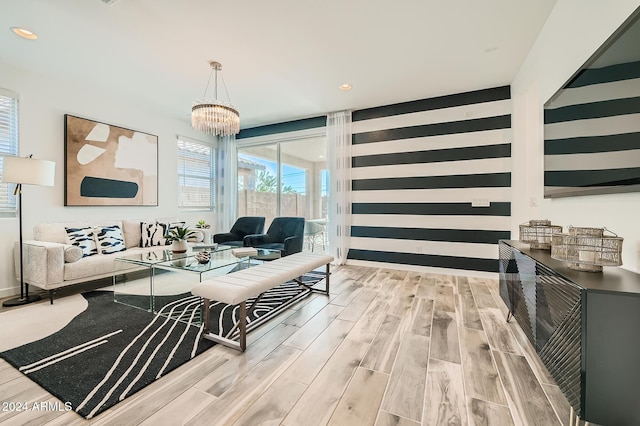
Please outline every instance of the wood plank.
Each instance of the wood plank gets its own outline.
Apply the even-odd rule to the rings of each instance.
[[[469,280],[465,277],[456,277],[456,281],[458,293],[457,301],[457,312],[459,313],[463,326],[479,330],[483,330],[481,319],[473,294],[469,285]]]
[[[436,288],[435,303],[434,309],[437,310],[449,312],[455,312],[455,306],[454,289],[452,285],[436,284]]]
[[[140,424],[140,426],[170,426],[179,424],[183,424],[190,420],[198,413],[217,398],[196,388],[190,388],[153,414]]]
[[[363,288],[357,295],[344,309],[338,317],[340,320],[356,322],[368,308],[372,301],[376,298],[377,294],[374,290]]]
[[[275,426],[280,425],[284,418],[307,388],[307,386],[291,379],[281,377],[272,384],[267,390],[237,421],[232,424],[235,426],[252,426],[256,425],[267,426]]]
[[[571,406],[566,398],[558,386],[554,385],[546,384],[542,384],[543,389],[545,392],[555,411],[560,420],[563,425],[569,425],[571,416]]]
[[[429,357],[445,361],[453,362],[459,364],[461,363],[460,349],[458,333],[457,319],[454,313],[438,310],[434,310],[431,340],[431,353]]]
[[[418,285],[416,293],[417,297],[428,299],[435,299],[436,291],[435,292],[436,284],[435,286],[436,280],[434,276],[428,275],[423,275]]]
[[[388,375],[376,372],[359,367],[356,371],[329,422],[329,425],[339,426],[348,425],[370,425],[374,424],[385,390],[389,377]]]
[[[490,291],[486,284],[482,282],[475,281],[469,283],[476,302],[477,308],[498,308],[498,306]]]
[[[201,380],[196,383],[194,387],[209,393],[214,396],[220,397],[231,385],[245,374],[259,362],[274,350],[293,334],[299,328],[285,324],[279,324],[278,326],[261,338],[252,344],[246,352],[242,353],[230,348],[221,347],[220,350],[226,352],[229,359],[225,367],[214,373],[201,374]]]
[[[388,388],[381,408],[385,411],[416,421],[421,421],[427,368],[429,357],[430,338],[406,333],[403,338],[398,353],[397,360],[391,372]]]
[[[393,300],[390,301],[390,306],[389,313],[402,318],[410,314],[417,291],[418,281],[411,279],[412,274],[407,274],[405,278],[401,283],[398,290],[394,294]]]
[[[25,388],[8,399],[3,401],[19,403],[21,407],[26,406],[31,408],[31,404],[39,401],[43,401],[52,396],[38,385]],[[10,422],[12,418],[21,414],[23,412],[17,408],[16,409],[0,410],[0,423],[5,425],[5,422]],[[25,377],[25,380],[30,380]]]
[[[420,426],[421,423],[406,419],[390,413],[383,411],[378,412],[378,417],[376,421],[375,426]]]
[[[524,356],[497,351],[493,351],[494,358],[505,390],[506,397],[510,406],[515,408],[512,412],[515,423],[526,425],[543,425],[548,426],[561,424],[551,404],[527,362]]]
[[[423,425],[462,425],[467,424],[466,405],[461,365],[456,364],[435,359],[430,359],[427,374],[427,382],[422,422]]]
[[[460,331],[460,339],[462,358],[462,362],[465,385],[466,392],[468,396],[487,401],[505,405],[507,404],[487,338],[484,332],[472,329],[467,329],[461,326]]]
[[[499,351],[512,353],[520,355],[522,351],[517,341],[511,332],[510,327],[506,321],[505,317],[498,309],[484,308],[480,310],[480,316],[482,320],[483,328],[485,329],[491,348]]]
[[[367,345],[359,342],[345,339],[325,366],[285,418],[282,424],[297,426],[302,425],[309,426],[326,424],[330,418],[356,368],[360,363],[366,351]]]
[[[329,297],[319,295],[310,302],[303,306],[283,321],[284,324],[300,327],[302,326],[319,312],[327,305],[329,304]]]
[[[409,333],[420,335],[430,338],[432,325],[434,306],[434,301],[429,299],[419,298],[415,298],[412,313],[410,328]]]
[[[373,301],[355,324],[347,337],[347,338],[365,343],[371,343],[384,320],[390,306],[385,302],[376,300]]]
[[[514,425],[509,408],[505,406],[496,404],[473,398],[468,398],[467,402],[469,409],[469,426],[510,426]]]
[[[368,369],[385,373],[390,373],[392,369],[400,343],[401,337],[403,333],[401,326],[402,323],[399,317],[391,315],[386,315],[384,320],[365,357],[362,362],[361,366]]]
[[[291,364],[301,354],[300,350],[284,346],[280,346],[256,365],[251,371],[232,384],[224,393],[208,405],[188,422],[186,424],[190,426],[209,425],[214,421],[219,424],[231,424],[240,418],[250,405],[257,401],[260,396]]]
[[[309,384],[313,382],[315,377],[327,361],[349,333],[354,324],[349,321],[343,321],[336,319],[326,328],[289,368],[283,376],[302,383]]]
[[[344,309],[344,307],[331,304],[327,305],[314,316],[282,344],[303,350],[307,348],[317,337],[323,331],[337,318]]]

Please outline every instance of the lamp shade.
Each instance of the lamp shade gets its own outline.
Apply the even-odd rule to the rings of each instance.
[[[55,170],[55,162],[46,160],[39,160],[31,158],[17,157],[12,157],[6,156],[3,162],[2,181],[6,183],[33,184],[31,185],[54,186]]]

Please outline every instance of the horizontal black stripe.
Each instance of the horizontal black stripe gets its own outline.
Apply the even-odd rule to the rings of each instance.
[[[640,132],[631,133],[597,136],[583,137],[549,140],[544,140],[544,151],[545,155],[558,155],[567,154],[590,153],[609,152],[640,149]]]
[[[448,256],[421,254],[391,252],[367,250],[350,249],[347,258],[354,260],[380,262],[431,267],[435,267],[466,270],[493,272],[498,272],[498,259],[489,259]]]
[[[439,123],[406,127],[380,130],[355,134],[352,135],[352,144],[359,144],[404,139],[474,132],[510,128],[511,124],[511,115],[497,116],[467,120]]]
[[[236,136],[236,139],[240,139],[283,133],[310,129],[315,128],[326,127],[327,116],[320,116],[320,117],[316,117],[298,120],[255,127],[241,130]]]
[[[640,61],[630,63],[618,64],[600,68],[587,69],[582,71],[565,86],[569,88],[574,88],[597,84],[640,78]]]
[[[361,167],[406,164],[430,163],[439,162],[469,160],[510,157],[511,155],[511,144],[502,144],[444,149],[424,151],[403,152],[373,155],[360,156],[352,158],[352,167]]]
[[[400,228],[367,226],[351,226],[351,236],[355,237],[393,239],[431,241],[459,242],[464,243],[477,243],[496,244],[501,239],[510,239],[510,231],[477,230],[459,229],[439,229],[417,228]]]
[[[511,183],[511,174],[507,172],[501,173],[493,173],[461,175],[435,176],[404,177],[398,178],[384,178],[352,180],[352,190],[356,191],[369,190],[389,190],[412,189],[465,188],[496,187],[510,187]]]
[[[623,169],[585,170],[557,171],[545,171],[544,176],[544,185],[551,187],[555,186],[566,187],[590,187],[635,185],[640,184],[640,168],[625,168]]]
[[[544,111],[544,124],[548,124],[598,118],[610,117],[631,114],[640,113],[640,97],[634,97],[632,98],[617,99],[588,103],[584,104],[570,105]]]
[[[352,203],[352,214],[386,214],[409,215],[447,215],[454,216],[458,215],[467,216],[503,216],[507,217],[511,214],[509,202],[491,202],[489,207],[472,207],[470,202],[465,203]]]
[[[442,96],[419,100],[394,104],[355,111],[352,114],[352,122],[404,114],[466,105],[510,99],[510,85],[493,88]]]

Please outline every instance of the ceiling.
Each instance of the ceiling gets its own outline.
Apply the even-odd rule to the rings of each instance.
[[[359,109],[510,84],[557,0],[403,0],[271,0],[222,1],[218,0],[120,0],[107,4],[102,0],[0,0],[0,62],[55,78],[105,90],[125,99],[143,102],[160,113],[188,120],[192,101],[202,97],[210,74],[209,60],[222,62],[222,72],[231,100],[240,110],[242,128],[320,115],[344,109]],[[23,40],[8,30],[13,26],[25,27],[38,34],[37,41]],[[337,89],[341,83],[351,83],[354,89],[346,92]],[[219,85],[219,98],[226,98],[223,87]]]

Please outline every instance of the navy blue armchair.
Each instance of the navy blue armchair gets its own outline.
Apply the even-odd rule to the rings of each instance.
[[[214,234],[213,239],[214,243],[231,246],[242,247],[245,236],[251,234],[258,234],[264,232],[265,217],[241,217],[236,220],[229,233],[224,233]]]
[[[302,251],[304,238],[304,229],[305,219],[302,217],[275,217],[266,233],[262,234],[247,235],[244,239],[244,246],[277,250],[280,250],[282,257]]]

